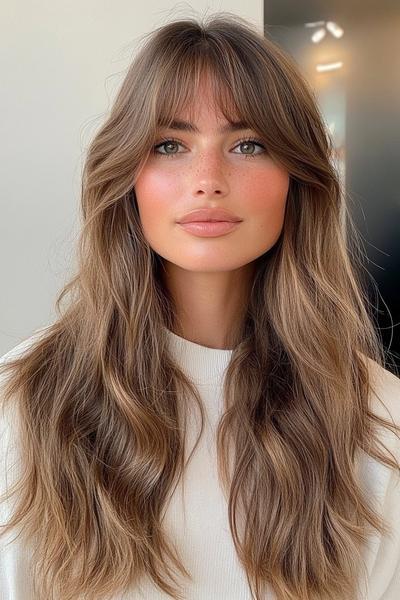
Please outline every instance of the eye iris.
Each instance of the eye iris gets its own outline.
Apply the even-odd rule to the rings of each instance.
[[[167,149],[169,148],[167,147],[171,148],[171,146],[176,149],[177,143],[173,141],[168,142],[164,143],[164,147],[168,153]],[[174,153],[176,152],[171,152]]]
[[[250,145],[250,147],[255,145],[254,144],[253,142],[243,142],[242,141],[241,146],[246,148],[247,146],[247,149]]]

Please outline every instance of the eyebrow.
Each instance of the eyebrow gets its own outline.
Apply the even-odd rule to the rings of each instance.
[[[189,122],[182,120],[173,120],[169,125],[165,122],[159,122],[157,126],[182,131],[187,131],[195,133],[199,133],[199,129],[193,124]],[[244,121],[238,121],[234,122],[229,122],[219,128],[218,131],[222,133],[241,130],[247,129],[251,129],[248,123]]]

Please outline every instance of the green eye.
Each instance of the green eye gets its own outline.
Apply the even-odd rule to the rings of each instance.
[[[171,156],[177,153],[159,152],[158,151],[159,148],[167,146],[169,144],[182,145],[177,140],[171,139],[168,139],[164,140],[160,143],[154,146],[154,152],[168,156]]]
[[[176,139],[172,138],[164,138],[153,147],[153,153],[156,154],[167,157],[173,157],[178,154],[180,154],[178,151],[170,153],[168,152],[162,152],[158,149],[169,146],[167,145],[183,146],[182,142]],[[247,138],[238,141],[235,147],[246,145],[253,145],[257,146],[263,150],[261,152],[253,153],[243,153],[243,156],[248,157],[255,157],[264,153],[265,153],[265,147],[261,140],[251,138]],[[242,154],[236,152],[234,154]]]
[[[252,139],[246,139],[240,140],[237,146],[249,145],[253,145],[261,147],[265,152],[265,147],[261,142],[260,140],[254,139],[250,138]],[[256,156],[260,154],[263,154],[263,152],[260,152],[256,154],[246,154],[246,156],[252,156],[250,157]]]

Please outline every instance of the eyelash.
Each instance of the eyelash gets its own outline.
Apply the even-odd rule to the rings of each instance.
[[[173,138],[161,138],[160,142],[153,146],[153,153],[157,154],[161,156],[170,158],[174,158],[178,153],[172,154],[157,152],[157,148],[158,148],[164,145],[168,142],[173,142],[181,145],[185,145],[177,139]],[[244,143],[250,143],[248,142],[254,143],[266,150],[266,149],[261,140],[253,138],[247,138],[239,140],[235,147],[240,145]],[[246,158],[254,158],[263,154],[262,152],[257,154],[242,154]]]

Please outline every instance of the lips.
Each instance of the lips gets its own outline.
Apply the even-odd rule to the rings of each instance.
[[[215,209],[205,208],[192,211],[183,216],[182,218],[177,221],[178,223],[203,222],[238,222],[242,220],[237,216],[230,212],[224,209],[217,208]]]

